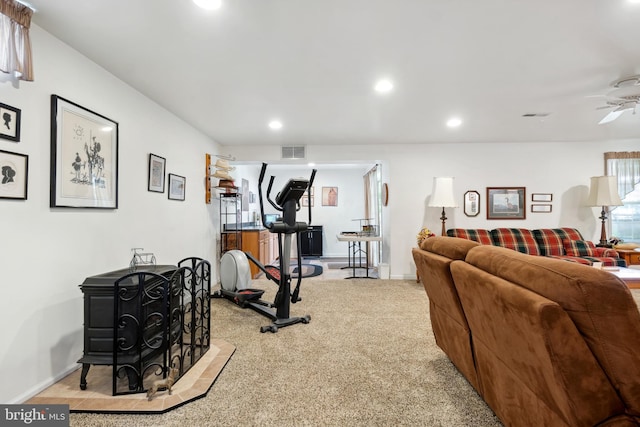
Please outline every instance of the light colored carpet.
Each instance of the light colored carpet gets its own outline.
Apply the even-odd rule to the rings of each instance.
[[[72,426],[285,426],[501,426],[500,422],[434,342],[430,326],[427,297],[422,286],[414,281],[372,280],[323,280],[305,279],[302,284],[302,302],[291,306],[291,316],[309,314],[312,322],[283,328],[276,334],[258,332],[261,326],[270,323],[265,317],[221,299],[212,299],[212,335],[236,346],[236,351],[207,396],[161,415],[124,415],[70,414]],[[268,290],[266,299],[272,300],[277,286],[266,280],[255,280],[254,285]]]

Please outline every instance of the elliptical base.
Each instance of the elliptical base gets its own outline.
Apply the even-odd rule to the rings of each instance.
[[[278,330],[280,328],[300,323],[306,324],[310,322],[311,319],[309,315],[306,315],[301,317],[293,317],[285,319],[277,319],[270,325],[261,327],[260,330],[261,333],[269,332],[276,333]]]
[[[275,333],[281,328],[299,323],[306,324],[310,322],[311,318],[309,315],[299,317],[279,318],[273,309],[273,304],[267,302],[257,298],[251,299],[245,298],[246,294],[242,291],[236,292],[220,289],[212,294],[212,298],[225,298],[243,308],[249,308],[270,319],[274,322],[270,325],[260,327],[260,333],[270,332]],[[257,290],[251,289],[251,291],[261,291]]]

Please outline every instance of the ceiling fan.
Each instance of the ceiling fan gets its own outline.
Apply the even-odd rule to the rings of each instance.
[[[606,100],[606,105],[597,109],[612,109],[598,124],[603,124],[611,122],[615,120],[627,111],[632,111],[634,115],[636,107],[640,102],[640,75],[636,75],[618,80],[611,83],[612,90],[605,95]]]

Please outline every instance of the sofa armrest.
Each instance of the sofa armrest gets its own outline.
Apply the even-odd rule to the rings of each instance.
[[[618,253],[615,249],[603,247],[595,247],[595,256],[598,257],[606,257],[619,258],[619,254]]]

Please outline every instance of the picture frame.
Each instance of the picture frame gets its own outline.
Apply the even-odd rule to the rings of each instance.
[[[313,197],[310,199],[308,197],[303,195],[301,199],[301,206],[304,207],[309,207],[309,205],[312,207],[314,207],[314,199]],[[310,201],[310,203],[309,204],[309,199]]]
[[[50,207],[118,209],[118,123],[102,115],[56,95],[51,95],[51,148]]]
[[[334,207],[338,205],[338,187],[322,187],[322,206],[332,206]]]
[[[241,208],[243,212],[249,212],[249,182],[246,178],[242,178],[241,183]]]
[[[0,181],[0,199],[6,199],[27,200],[28,184],[28,155],[0,150],[0,170],[2,174]]]
[[[532,204],[531,207],[531,212],[534,213],[551,213],[552,211],[552,205],[550,204]]]
[[[464,214],[469,217],[474,217],[480,214],[480,195],[477,191],[471,190],[464,193],[464,204],[463,202],[464,209]]]
[[[153,192],[164,193],[165,188],[166,164],[166,159],[153,153],[149,153],[148,166],[148,191]]]
[[[487,219],[526,219],[526,187],[487,187],[486,192],[487,202],[486,206],[487,210]]]
[[[15,142],[20,142],[21,117],[21,110],[6,104],[0,103],[0,138],[9,140]]]
[[[168,173],[168,199],[173,200],[184,201],[186,192],[186,177]]]
[[[534,202],[552,202],[553,196],[551,193],[532,193],[531,197],[531,201]]]

